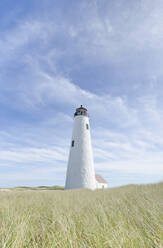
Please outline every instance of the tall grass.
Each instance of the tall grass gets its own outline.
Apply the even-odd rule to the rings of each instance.
[[[0,247],[6,248],[10,247],[15,248],[50,248],[48,247],[67,248],[87,248],[99,248],[112,247],[117,248],[121,247],[128,248],[136,247],[143,248],[150,248],[154,247],[159,248],[163,247],[163,183],[158,184],[148,185],[143,186],[131,185],[123,187],[111,189],[91,191],[87,190],[63,191],[28,191],[26,190],[22,191],[0,192]]]

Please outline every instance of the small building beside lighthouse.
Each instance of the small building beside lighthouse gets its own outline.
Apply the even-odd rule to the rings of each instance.
[[[103,189],[108,188],[108,184],[106,180],[100,175],[99,174],[95,174],[96,184],[96,188],[99,189]]]
[[[78,189],[83,188],[92,189],[92,190],[96,189],[96,183],[94,167],[93,155],[92,148],[90,130],[89,117],[87,111],[88,110],[81,105],[78,109],[77,107],[75,114],[74,112],[74,124],[73,129],[70,149],[68,163],[66,178],[65,188],[66,190],[73,189]]]

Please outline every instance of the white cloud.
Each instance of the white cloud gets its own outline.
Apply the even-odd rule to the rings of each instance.
[[[17,171],[13,172],[1,173],[0,176],[1,183],[6,181],[7,182],[17,182],[16,186],[20,185],[19,184],[18,182],[26,181],[30,182],[28,183],[30,186],[31,182],[34,182],[34,185],[38,185],[37,182],[37,180],[41,180],[42,182],[49,181],[52,183],[53,181],[53,185],[57,182],[61,183],[63,180],[63,175],[66,171],[66,168],[61,167],[55,168],[57,167],[50,167],[46,166],[45,168],[34,168],[30,167],[30,169],[24,168],[23,167],[23,171],[15,172]]]
[[[125,98],[120,97],[113,97],[107,94],[103,94],[99,95],[83,89],[73,83],[70,79],[58,74],[52,75],[44,71],[39,67],[38,63],[30,65],[32,69],[30,78],[25,79],[29,82],[27,85],[26,80],[23,84],[19,84],[16,91],[17,93],[17,99],[15,103],[17,108],[22,108],[31,110],[37,108],[41,108],[41,106],[48,106],[49,104],[53,104],[58,103],[62,105],[67,105],[75,107],[83,103],[89,108],[90,112],[98,114],[98,118],[103,118],[110,121],[112,123],[119,124],[123,127],[131,126],[137,123],[137,110],[128,106]],[[11,105],[13,106],[13,101]]]
[[[9,150],[2,150],[0,151],[0,155],[1,161],[9,161],[15,163],[15,162],[24,163],[28,163],[33,162],[31,163],[41,162],[54,163],[54,161],[66,161],[67,159],[67,153],[64,149],[57,147],[50,147],[49,149],[41,148],[36,148],[26,147],[20,148],[16,147],[15,149]]]
[[[131,53],[136,60],[137,54],[147,50],[152,53],[155,52],[154,57],[159,50],[158,56],[162,55],[163,41],[163,15],[162,17],[163,4],[161,0],[157,0],[154,5],[152,0],[148,1],[137,1],[129,3],[122,1],[111,3],[104,1],[98,3],[85,1],[80,4],[80,14],[82,11],[82,22],[75,22],[75,24],[66,25],[66,29],[72,39],[73,53],[80,55],[84,60],[84,64],[108,64],[108,62],[113,63],[124,63],[125,60],[131,59]],[[159,63],[163,64],[162,58]],[[159,66],[159,70],[161,70],[162,66]],[[102,4],[104,8],[100,8]],[[142,58],[140,53],[140,58]]]
[[[108,173],[111,171],[114,171],[114,173],[130,173],[140,175],[144,175],[144,177],[148,175],[155,176],[155,175],[159,176],[163,178],[163,165],[162,160],[163,162],[163,157],[161,153],[151,154],[149,151],[148,153],[144,153],[141,157],[139,153],[137,158],[135,158],[135,157],[129,160],[130,159],[115,161],[109,161],[105,162],[95,163],[95,166],[96,170],[103,171],[107,174]]]

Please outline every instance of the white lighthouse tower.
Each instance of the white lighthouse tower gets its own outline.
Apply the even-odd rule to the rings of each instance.
[[[89,118],[87,113],[87,109],[83,107],[82,108],[82,104],[81,107],[77,108],[75,113],[74,116],[74,125],[73,129],[71,145],[70,150],[68,164],[65,188],[66,190],[71,189],[87,188],[92,190],[96,188],[94,165],[92,149],[90,131]]]

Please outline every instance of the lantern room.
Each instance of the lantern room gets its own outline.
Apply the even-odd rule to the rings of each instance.
[[[74,117],[82,115],[84,116],[88,116],[87,111],[88,110],[81,105],[78,109],[77,107],[75,114],[74,112]]]

